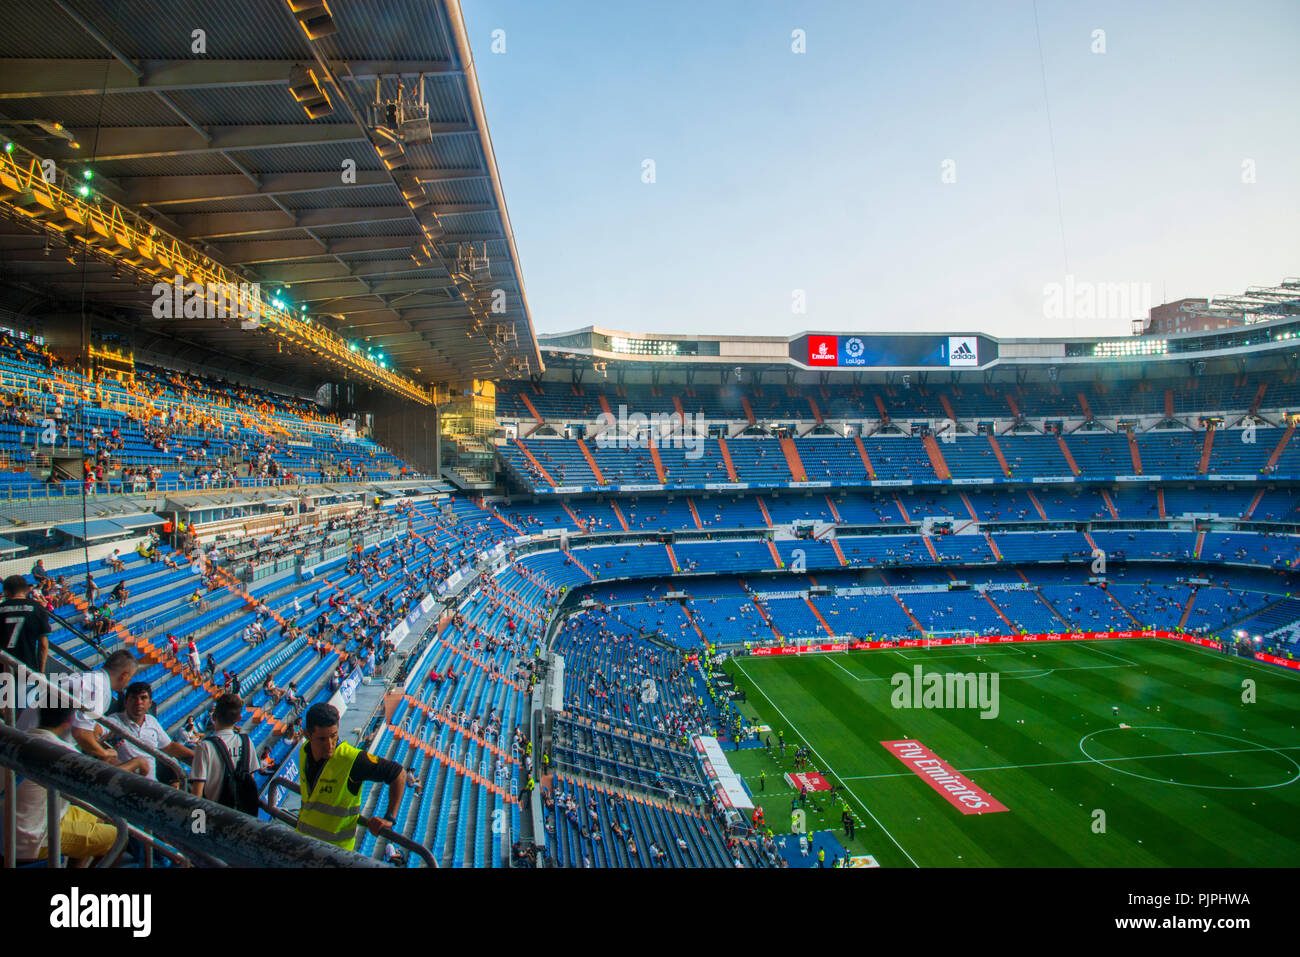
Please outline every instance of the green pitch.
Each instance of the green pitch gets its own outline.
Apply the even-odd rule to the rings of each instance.
[[[1091,866],[1300,866],[1300,674],[1173,641],[1142,640],[972,646],[732,659],[724,667],[749,699],[742,707],[755,722],[772,727],[773,757],[762,749],[726,753],[762,804],[768,826],[779,833],[790,829],[791,793],[783,778],[801,741],[811,747],[810,766],[837,785],[858,823],[853,843],[841,836],[839,804],[822,796],[820,813],[809,809],[809,829],[833,828],[854,854],[871,853],[882,866]],[[893,674],[911,674],[918,663],[926,673],[983,672],[999,674],[999,714],[984,720],[977,709],[896,709],[891,702]],[[915,738],[1010,810],[1004,813],[962,814],[879,742]],[[784,731],[787,748],[783,766],[775,746],[778,728]]]

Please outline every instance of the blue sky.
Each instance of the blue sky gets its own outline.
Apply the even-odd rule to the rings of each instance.
[[[1038,0],[1041,66],[1032,0],[976,3],[864,2],[461,0],[535,326],[542,333],[595,325],[641,332],[786,335],[802,330],[981,331],[1003,336],[1127,335],[1128,316],[1048,316],[1044,289],[1050,283],[1135,283],[1152,301],[1237,292],[1300,274],[1299,2],[1072,3]],[[791,52],[795,29],[806,32],[806,54]],[[655,183],[641,182],[645,159],[655,161]],[[492,53],[494,30],[504,30],[505,54]],[[1097,29],[1105,30],[1105,53],[1091,52]],[[802,290],[807,312],[795,312],[796,290]],[[1243,182],[1243,163],[1250,163],[1255,182]]]

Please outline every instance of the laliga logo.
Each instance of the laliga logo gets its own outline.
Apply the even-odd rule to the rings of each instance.
[[[864,353],[865,347],[863,341],[859,338],[855,337],[848,340],[845,345],[845,350],[851,358],[858,358]]]

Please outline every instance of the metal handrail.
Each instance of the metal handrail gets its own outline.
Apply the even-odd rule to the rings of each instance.
[[[118,816],[106,814],[81,799],[64,795],[64,800],[108,821],[116,828],[117,832],[114,842],[109,851],[100,860],[96,866],[100,868],[112,867],[118,858],[125,849],[130,836],[128,832],[129,826],[128,822]],[[56,856],[50,855],[51,866],[58,866],[53,863]],[[50,840],[46,846],[53,848],[55,843]],[[49,791],[51,796],[58,793],[54,791]]]
[[[384,867],[382,863],[199,797],[119,769],[33,735],[0,724],[0,766],[20,773],[48,789],[60,791],[92,804],[103,813],[143,823],[150,831],[179,848],[201,843],[205,847],[199,857],[234,866],[271,867]],[[205,826],[201,832],[194,831],[194,821],[202,820]],[[16,801],[6,801],[7,806],[16,807]]]
[[[72,635],[96,650],[102,658],[107,656],[102,644],[98,639],[82,630],[79,625],[75,625],[66,618],[51,609],[47,609],[48,616]],[[67,662],[72,663],[81,670],[90,670],[90,666],[62,648],[57,648],[59,656]],[[50,646],[51,654],[57,649],[51,642]]]
[[[275,806],[270,802],[276,788],[283,787],[294,793],[300,793],[300,783],[277,774],[268,784],[265,789],[266,797],[259,798],[259,803],[268,814],[296,828],[298,821],[297,817],[284,809]],[[384,827],[378,835],[419,856],[430,867],[437,869],[438,865],[429,849],[410,838],[389,827]],[[371,818],[358,814],[358,824],[368,829]]]
[[[248,482],[231,485],[204,485],[200,483],[172,480],[160,480],[149,484],[153,486],[137,490],[120,479],[96,482],[91,497],[101,494],[108,494],[142,498],[169,492],[221,493],[242,491],[252,488],[281,488],[299,490],[331,485],[369,485],[403,481],[436,480],[419,474],[409,474],[400,478],[383,474],[369,476],[365,478],[341,476],[316,482],[306,483],[299,482],[289,483],[273,479],[250,476]],[[82,498],[85,481],[80,479],[67,479],[38,485],[41,494],[35,494],[32,487],[4,489],[0,501],[17,501],[44,502],[48,499]]]
[[[114,734],[120,735],[136,747],[170,768],[184,788],[189,786],[189,772],[174,758],[144,741],[117,721],[106,715],[99,715],[96,720],[109,726]],[[25,673],[33,676],[36,682],[54,695],[53,700],[59,700],[68,696],[68,691],[57,686],[44,674],[30,668],[4,651],[0,651],[0,671],[13,670],[17,679]],[[76,702],[83,705],[79,710],[84,710],[84,702]]]

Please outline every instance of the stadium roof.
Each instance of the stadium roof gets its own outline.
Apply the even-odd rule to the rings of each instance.
[[[542,365],[530,318],[513,237],[457,0],[349,0],[301,23],[285,0],[151,0],[124,5],[114,0],[56,0],[49,4],[11,4],[0,40],[0,126],[20,147],[57,162],[60,174],[76,175],[90,165],[95,193],[142,214],[156,229],[195,245],[208,258],[285,299],[295,313],[305,304],[309,316],[420,384],[540,372]],[[312,357],[230,324],[156,318],[147,310],[154,297],[132,272],[61,247],[47,253],[47,234],[18,217],[0,220],[0,254],[8,280],[64,301],[127,309],[154,351],[165,351],[167,341],[196,344],[266,369],[292,367],[309,377],[338,379],[338,369],[311,371]]]

